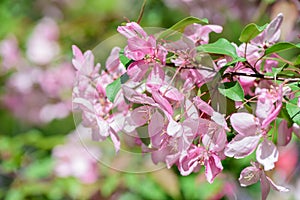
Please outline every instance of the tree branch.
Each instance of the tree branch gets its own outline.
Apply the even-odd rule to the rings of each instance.
[[[263,79],[268,80],[278,80],[288,82],[299,82],[300,80],[300,78],[293,78],[277,77],[268,76],[261,74],[253,74],[249,73],[235,72],[228,72],[223,75],[223,78],[228,77],[239,76],[254,77]]]

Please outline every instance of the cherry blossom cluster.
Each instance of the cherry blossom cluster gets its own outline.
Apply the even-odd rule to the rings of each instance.
[[[117,47],[113,49],[104,66],[94,65],[94,56],[91,51],[81,52],[78,47],[73,46],[73,64],[77,71],[73,97],[74,108],[82,112],[82,125],[91,128],[93,140],[102,141],[110,138],[117,153],[122,149],[124,135],[131,135],[136,146],[140,146],[142,153],[150,153],[153,163],[166,163],[168,169],[175,165],[183,176],[197,172],[204,166],[207,180],[210,184],[223,169],[222,160],[232,157],[239,159],[244,158],[255,152],[256,158],[249,167],[242,170],[239,180],[242,187],[261,181],[262,199],[266,199],[271,187],[278,191],[289,191],[284,187],[276,185],[266,173],[274,168],[279,155],[277,147],[287,145],[291,140],[293,132],[300,137],[298,113],[291,114],[289,108],[294,106],[297,110],[300,106],[298,77],[287,77],[282,75],[286,69],[298,73],[291,62],[287,63],[277,53],[275,48],[287,48],[278,43],[283,16],[280,14],[265,27],[250,26],[244,31],[254,30],[249,34],[241,35],[242,44],[237,45],[222,38],[213,44],[208,41],[210,32],[221,33],[223,28],[218,25],[191,23],[184,27],[182,34],[178,37],[177,31],[168,30],[154,35],[148,34],[138,23],[130,22],[117,28],[118,32],[127,39],[127,45],[123,48]],[[290,48],[300,46],[287,43]]]

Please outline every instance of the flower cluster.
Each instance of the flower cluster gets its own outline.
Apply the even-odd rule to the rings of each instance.
[[[148,34],[138,23],[131,22],[117,28],[118,32],[127,39],[127,46],[123,49],[116,47],[112,50],[104,68],[100,71],[100,64],[94,65],[94,57],[91,51],[83,53],[73,45],[73,64],[77,71],[77,79],[73,94],[74,107],[82,111],[82,124],[92,129],[93,139],[101,141],[107,138],[111,139],[117,153],[120,149],[124,135],[133,136],[135,145],[140,146],[143,153],[150,153],[152,160],[155,164],[162,162],[169,168],[176,165],[181,174],[185,176],[198,171],[204,166],[206,179],[210,184],[223,169],[222,160],[232,157],[239,159],[251,155],[256,149],[256,162],[242,171],[239,180],[242,187],[261,181],[262,196],[265,200],[271,187],[279,191],[289,191],[285,187],[277,186],[265,172],[273,169],[279,157],[278,146],[286,146],[291,140],[293,131],[299,137],[299,86],[295,83],[299,80],[298,76],[287,78],[284,74],[291,71],[295,74],[299,72],[292,62],[287,63],[276,52],[290,48],[299,48],[299,46],[288,43],[278,43],[283,16],[279,14],[272,22],[262,28],[251,23],[242,33],[240,39],[243,43],[239,46],[222,38],[214,43],[209,42],[209,32],[221,33],[222,29],[219,25],[209,25],[200,20],[186,26],[179,38],[177,32],[171,29],[155,35]],[[179,27],[188,21],[196,18],[190,18],[174,26]]]

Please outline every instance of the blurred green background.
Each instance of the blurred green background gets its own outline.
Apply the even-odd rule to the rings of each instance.
[[[240,187],[237,181],[240,172],[244,167],[249,165],[250,158],[240,160],[228,159],[223,162],[225,172],[214,181],[212,185],[206,182],[202,172],[185,177],[180,176],[176,168],[169,170],[165,169],[152,173],[135,175],[117,172],[104,166],[92,160],[79,143],[73,141],[75,127],[71,110],[71,101],[72,85],[74,78],[74,71],[71,65],[72,54],[71,45],[75,44],[83,50],[92,49],[102,41],[117,33],[116,29],[121,23],[138,18],[143,1],[137,0],[0,0],[0,55],[1,59],[0,74],[0,199],[10,200],[27,199],[109,199],[135,200],[140,199],[259,199],[259,184],[254,185],[246,189]],[[238,37],[244,25],[251,22],[263,25],[279,12],[288,13],[283,25],[284,39],[297,41],[297,34],[299,34],[299,2],[293,1],[251,0],[247,1],[225,0],[210,1],[184,0],[148,0],[141,23],[145,27],[160,27],[167,28],[190,14],[208,18],[211,23],[223,25],[224,29],[222,34],[211,34],[211,42],[222,36],[238,44]],[[296,193],[292,192],[282,197],[276,193],[269,199],[299,199]],[[80,162],[88,163],[79,169],[71,169],[78,161],[71,160],[82,155]],[[294,177],[289,180],[295,191],[300,190],[300,181]],[[70,174],[61,174],[57,168],[60,163],[69,170]],[[94,171],[94,179],[89,179],[85,177],[90,170]],[[300,170],[294,166],[291,177]],[[292,147],[293,154],[297,157],[297,147]],[[78,148],[79,152],[67,149]]]

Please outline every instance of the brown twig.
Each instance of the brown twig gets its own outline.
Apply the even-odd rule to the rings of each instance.
[[[137,21],[137,22],[139,25],[141,21],[143,16],[146,4],[146,1],[148,0],[144,0],[144,1],[141,8]]]
[[[222,76],[225,77],[242,76],[253,77],[264,79],[267,80],[274,80],[275,78],[276,77],[268,76],[258,73],[253,74],[249,73],[235,72],[229,72],[225,74]],[[277,75],[276,80],[283,81],[287,82],[285,83],[292,82],[299,82],[300,80],[300,78],[292,78],[278,77]]]

